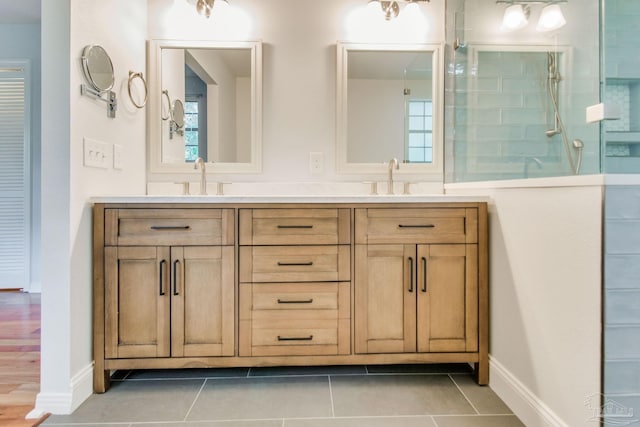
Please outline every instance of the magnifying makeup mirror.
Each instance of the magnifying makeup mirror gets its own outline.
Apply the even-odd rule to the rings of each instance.
[[[113,64],[107,52],[100,45],[89,45],[84,48],[81,59],[83,72],[86,81],[89,85],[81,85],[81,94],[100,100],[107,103],[108,117],[115,118],[115,114],[117,107],[115,92],[112,91],[115,81]],[[101,97],[106,94],[106,98]]]

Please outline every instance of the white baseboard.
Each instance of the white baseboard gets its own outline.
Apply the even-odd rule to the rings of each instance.
[[[521,382],[508,370],[494,358],[490,357],[490,387],[509,407],[520,420],[528,427],[570,427],[556,414],[537,396]]]
[[[31,293],[40,293],[42,292],[41,283],[42,282],[36,281],[31,281],[29,287],[28,292]]]
[[[38,418],[46,413],[50,413],[58,415],[65,415],[70,414],[82,404],[93,392],[93,362],[84,368],[79,372],[70,380],[69,393],[50,393],[42,392],[37,395],[35,409],[28,414],[26,418]]]

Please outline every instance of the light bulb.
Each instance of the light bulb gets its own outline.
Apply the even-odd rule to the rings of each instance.
[[[552,4],[547,6],[542,10],[540,18],[537,25],[536,30],[540,32],[545,32],[552,31],[558,29],[562,27],[566,24],[566,20],[559,5]]]
[[[505,31],[512,31],[523,28],[528,24],[529,8],[525,5],[516,4],[510,6],[506,8],[503,19],[502,28]]]

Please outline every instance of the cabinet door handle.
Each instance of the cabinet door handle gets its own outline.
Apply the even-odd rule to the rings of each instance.
[[[177,275],[178,265],[180,262],[179,260],[175,260],[173,264],[173,294],[174,296],[178,296],[179,294],[177,286],[178,279],[177,281]]]
[[[435,225],[433,224],[418,224],[414,225],[400,224],[397,226],[400,228],[435,228]]]
[[[312,266],[313,264],[313,262],[304,262],[294,263],[282,262],[278,262],[277,265],[280,266]]]
[[[287,300],[277,299],[278,304],[309,304],[313,303],[313,298],[311,298],[307,300]]]
[[[278,225],[277,228],[280,229],[312,229],[313,227],[313,225]]]
[[[151,231],[152,230],[160,231],[173,230],[189,230],[191,226],[187,225],[184,225],[186,226],[150,226]]]
[[[166,260],[161,260],[159,266],[159,295],[164,297],[165,293],[163,286],[164,282],[164,267],[166,263]]]
[[[422,292],[425,293],[427,292],[427,261],[426,257],[422,257],[423,269],[423,283]]]
[[[408,257],[410,272],[410,283],[409,292],[413,292],[414,286],[414,278],[413,263],[413,259],[412,257]]]
[[[278,341],[309,341],[313,340],[313,335],[311,335],[307,337],[285,337],[278,335],[277,337]]]

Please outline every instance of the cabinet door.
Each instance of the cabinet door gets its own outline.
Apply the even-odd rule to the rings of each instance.
[[[234,246],[195,246],[193,247],[171,247],[171,311],[172,315],[171,330],[171,353],[173,357],[234,356],[234,320],[235,314],[234,291]]]
[[[418,245],[418,301],[417,320],[418,352],[475,352],[478,348],[478,302],[477,245],[454,244],[446,245]]]
[[[416,351],[416,286],[415,277],[416,245],[403,245],[383,244],[381,245],[356,245],[355,290],[355,349],[356,353],[396,353]]]
[[[170,348],[169,325],[169,247],[105,247],[105,352],[107,358],[129,358],[168,357]]]

